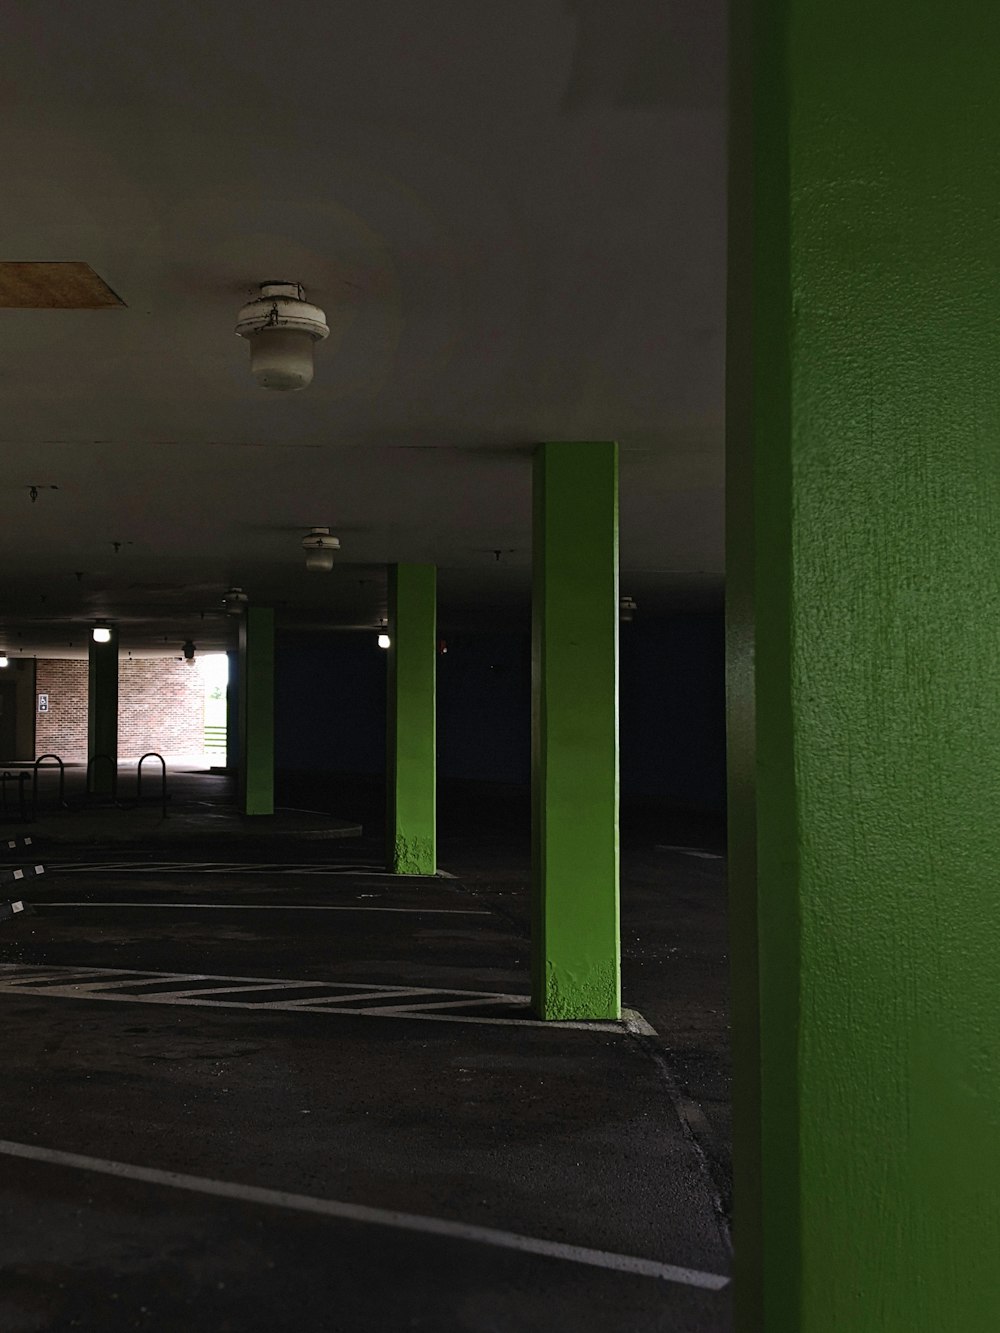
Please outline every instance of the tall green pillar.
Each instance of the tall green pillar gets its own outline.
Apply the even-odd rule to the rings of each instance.
[[[117,787],[119,665],[119,632],[117,626],[109,626],[110,640],[103,644],[90,640],[88,657],[88,791],[100,795],[114,795]]]
[[[239,772],[240,750],[240,671],[240,651],[229,650],[227,655],[226,718],[226,769]]]
[[[731,898],[734,995],[736,1297],[739,1333],[989,1333],[1000,1325],[1000,829],[1000,481],[1000,8],[977,1],[759,0],[734,6],[728,421],[728,542]]]
[[[240,720],[238,766],[240,806],[245,815],[271,815],[274,811],[274,612],[270,608],[251,607],[246,610],[240,623],[238,703]]]
[[[618,761],[618,460],[615,442],[541,444],[534,463],[533,602],[533,772],[532,996],[535,1013],[549,1019],[604,1019],[620,1017]]]
[[[387,865],[398,874],[429,875],[436,874],[436,567],[428,564],[399,564],[389,567],[389,620],[387,736]]]

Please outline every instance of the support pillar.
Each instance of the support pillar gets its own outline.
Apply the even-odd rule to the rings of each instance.
[[[109,626],[110,638],[107,643],[97,643],[91,637],[88,654],[88,791],[94,794],[110,796],[115,794],[117,787],[118,737],[119,656],[119,634],[117,626]]]
[[[272,815],[274,811],[274,612],[270,608],[249,607],[240,622],[238,700],[240,721],[238,766],[240,807],[245,815]]]
[[[228,669],[226,695],[226,770],[239,773],[240,751],[240,655],[238,650],[227,652]]]
[[[428,564],[398,564],[389,568],[389,634],[387,732],[387,863],[390,870],[398,874],[436,875],[436,567]]]
[[[997,1257],[1000,1252],[1000,906],[998,611],[1000,604],[1000,229],[1000,161],[992,128],[1000,122],[1000,9],[977,1],[758,0],[733,7],[728,437],[729,797],[734,1012],[735,1290],[739,1333],[937,1333],[944,1328],[986,1332],[997,1325]]]
[[[620,1014],[619,844],[618,813],[618,465],[616,443],[559,443],[540,445],[534,464],[533,614],[533,762],[532,998],[536,1014],[549,1019],[616,1019]]]

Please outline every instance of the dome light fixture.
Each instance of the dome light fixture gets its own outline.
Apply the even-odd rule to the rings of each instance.
[[[193,663],[195,658],[196,646],[192,640],[188,639],[183,643],[182,650],[185,661],[189,664]]]
[[[92,630],[92,638],[94,642],[102,644],[110,643],[112,636],[111,628],[104,622],[99,620],[95,624]]]
[[[306,570],[326,572],[332,570],[334,562],[334,554],[341,548],[339,539],[331,535],[329,527],[313,527],[302,540],[302,546],[306,552]]]
[[[637,604],[631,596],[623,596],[620,600],[620,621],[624,623],[630,623],[634,620],[634,616],[637,609]]]
[[[249,599],[247,595],[241,588],[233,586],[225,595],[223,599],[223,604],[226,615],[237,616],[247,607]]]
[[[298,282],[272,281],[260,283],[260,295],[242,308],[238,315],[235,333],[250,343],[251,373],[259,386],[280,391],[293,391],[305,388],[313,379],[314,344],[330,335],[324,311],[303,299],[303,287]]]
[[[378,647],[382,649],[389,649],[391,645],[391,638],[387,633],[383,632],[378,635]]]
[[[9,658],[5,655],[0,655],[0,669],[7,668],[9,665]]]

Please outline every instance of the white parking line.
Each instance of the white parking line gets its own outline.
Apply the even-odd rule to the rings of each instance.
[[[319,912],[351,912],[438,915],[492,915],[487,909],[439,909],[419,907],[385,907],[324,904],[320,905],[244,903],[235,904],[227,903],[142,901],[59,901],[37,901],[32,904],[36,910],[51,907],[83,909],[90,908],[158,908],[211,910],[292,911]]]
[[[623,1011],[622,1020],[559,1021],[503,1016],[482,1016],[437,1012],[455,1005],[528,1007],[528,996],[440,987],[411,988],[410,993],[426,998],[426,1006],[381,1004],[382,999],[398,999],[400,987],[269,978],[97,969],[88,974],[68,967],[62,971],[40,966],[36,975],[21,965],[0,965],[0,994],[31,994],[49,998],[220,1008],[393,1018],[399,1020],[542,1028],[558,1031],[572,1030],[621,1036],[648,1028],[640,1016],[629,1010]],[[347,1008],[344,1002],[351,997],[334,994],[254,1001],[229,999],[225,996],[250,990],[299,991],[306,987],[331,991],[362,991],[370,1003]],[[219,987],[127,993],[134,987],[212,981],[226,984]]]
[[[153,1168],[0,1139],[0,1154],[211,1196],[334,1218],[346,1221],[438,1236],[446,1239],[475,1243],[718,1292],[729,1284],[726,1276],[640,1257],[568,1244],[503,1230],[400,1211],[321,1198]]]

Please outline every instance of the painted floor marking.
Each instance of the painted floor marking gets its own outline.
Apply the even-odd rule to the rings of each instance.
[[[652,1030],[634,1010],[623,1011],[623,1020],[557,1021],[496,1015],[470,1015],[444,1011],[456,1006],[524,1008],[531,1002],[526,995],[430,987],[405,988],[408,993],[421,998],[412,1005],[383,1004],[379,1001],[399,999],[401,987],[355,983],[113,969],[82,969],[0,965],[0,996],[24,993],[56,998],[85,999],[133,1003],[211,1007],[260,1011],[311,1012],[425,1021],[537,1027],[619,1035]],[[282,988],[296,993],[292,998],[254,1001],[226,997],[266,990],[279,994]],[[358,991],[369,1003],[347,1007]],[[184,986],[178,991],[177,983],[226,983],[218,986]],[[164,989],[127,993],[135,988],[160,984]],[[298,994],[304,990],[318,990],[315,1000]]]
[[[52,907],[81,909],[92,908],[164,908],[173,909],[275,911],[335,912],[350,912],[437,915],[490,916],[490,911],[483,909],[453,909],[414,907],[386,907],[343,904],[332,905],[328,904],[318,905],[246,903],[239,904],[221,903],[141,901],[38,901],[33,904],[37,910]]]
[[[703,859],[724,859],[722,854],[710,852],[703,849],[685,846],[675,845],[656,845],[656,850],[662,850],[674,852],[691,856]]]
[[[328,1217],[361,1224],[374,1225],[495,1247],[713,1291],[724,1289],[730,1281],[727,1276],[640,1257],[559,1242],[508,1231],[417,1214],[333,1200],[153,1168],[0,1139],[0,1155],[76,1169],[206,1195]]]
[[[165,874],[195,872],[199,874],[248,874],[303,875],[352,874],[368,877],[401,878],[373,863],[340,862],[336,863],[286,863],[159,861],[121,861],[117,860],[55,861],[50,858],[47,862],[49,869],[77,873],[136,873]],[[415,876],[410,878],[436,878],[433,876]]]

